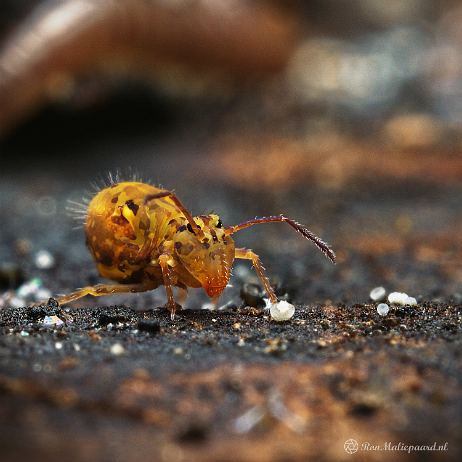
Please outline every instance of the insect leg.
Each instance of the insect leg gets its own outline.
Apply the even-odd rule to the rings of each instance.
[[[187,287],[185,288],[181,288],[180,286],[177,296],[178,299],[181,306],[185,301],[186,299],[189,295]]]
[[[168,254],[161,254],[158,259],[161,267],[162,271],[163,278],[168,300],[169,309],[171,313],[171,319],[174,319],[176,309],[176,305],[173,294],[172,284],[170,276],[170,272],[168,262],[168,260],[172,257]]]
[[[272,304],[279,302],[271,286],[268,278],[258,256],[253,251],[242,248],[236,248],[235,251],[235,258],[246,259],[252,260],[254,267],[257,272],[262,284],[265,289]]]
[[[129,293],[144,292],[158,287],[151,284],[140,283],[138,284],[101,284],[93,286],[88,286],[80,289],[68,295],[55,299],[59,304],[63,305],[87,295],[99,296],[117,293]]]
[[[336,259],[335,254],[327,244],[304,227],[298,223],[282,215],[276,216],[258,218],[233,226],[228,226],[224,229],[226,234],[231,234],[255,224],[277,222],[286,222],[305,237],[313,242],[335,265]]]

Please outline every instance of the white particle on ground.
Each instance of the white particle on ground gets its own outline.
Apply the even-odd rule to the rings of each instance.
[[[370,295],[371,300],[375,301],[377,301],[375,302],[384,300],[386,295],[386,291],[384,287],[380,286],[379,287],[375,287],[375,288],[371,290]]]
[[[119,343],[114,343],[110,348],[110,352],[114,355],[120,355],[124,353],[125,351],[124,347]]]
[[[389,310],[389,306],[385,303],[380,303],[377,307],[377,311],[379,315],[384,316],[385,316],[388,314]]]
[[[403,305],[417,305],[417,301],[414,297],[410,297],[405,293],[395,292],[393,292],[389,294],[388,299],[389,303],[393,303]]]
[[[295,312],[295,307],[291,304],[285,301],[279,301],[271,306],[270,311],[271,316],[273,320],[278,321],[286,321],[292,318]]]

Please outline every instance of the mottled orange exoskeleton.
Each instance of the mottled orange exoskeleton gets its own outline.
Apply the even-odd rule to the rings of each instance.
[[[143,292],[165,285],[169,309],[173,319],[176,308],[172,287],[177,286],[184,289],[203,287],[212,300],[218,299],[229,282],[231,268],[235,258],[248,259],[252,261],[271,302],[276,304],[278,300],[272,289],[257,255],[250,250],[235,247],[231,234],[239,230],[258,223],[286,221],[295,229],[313,242],[335,263],[335,255],[327,245],[300,225],[282,215],[256,219],[234,226],[223,227],[218,215],[201,215],[193,218],[173,193],[139,182],[121,182],[113,184],[99,192],[90,203],[85,220],[86,241],[96,263],[100,276],[113,280],[116,284],[102,284],[83,288],[69,295],[57,299],[58,303],[65,304],[88,294],[96,296],[116,293]]]

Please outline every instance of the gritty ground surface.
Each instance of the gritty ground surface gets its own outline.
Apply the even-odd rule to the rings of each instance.
[[[5,310],[0,312],[1,340],[0,346],[1,440],[4,460],[51,460],[73,459],[78,460],[245,460],[348,460],[343,445],[350,437],[362,444],[447,445],[447,452],[393,452],[393,460],[459,460],[462,404],[460,345],[461,304],[423,303],[418,306],[395,308],[385,318],[378,315],[374,305],[300,306],[291,323],[272,323],[267,314],[236,309],[215,312],[183,310],[173,324],[164,308],[138,312],[122,306],[72,311],[72,320],[57,327],[43,326],[44,315],[61,315],[55,308]],[[389,453],[361,450],[353,457],[360,460],[389,460]]]

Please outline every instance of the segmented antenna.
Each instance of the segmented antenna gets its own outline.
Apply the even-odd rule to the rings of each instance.
[[[305,237],[314,243],[325,255],[328,258],[335,264],[336,262],[336,256],[335,254],[328,244],[323,241],[303,226],[296,222],[282,215],[278,216],[264,217],[248,221],[237,225],[224,228],[225,234],[230,234],[250,226],[261,223],[280,222],[286,222]]]

